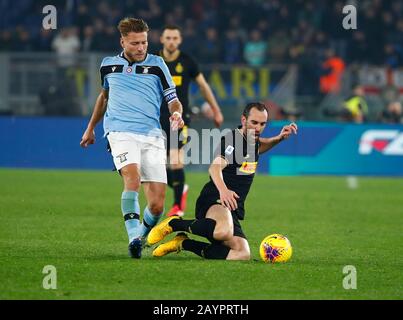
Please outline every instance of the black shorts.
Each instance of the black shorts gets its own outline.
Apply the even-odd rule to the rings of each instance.
[[[162,130],[165,132],[166,138],[166,147],[168,157],[169,155],[169,151],[172,149],[181,149],[189,140],[188,133],[188,129],[189,125],[188,116],[184,116],[185,126],[177,131],[178,132],[172,132],[170,129],[170,123],[168,114],[163,116],[161,116],[160,121]],[[176,144],[174,140],[171,144],[171,137],[175,137],[176,139]]]
[[[212,195],[205,195],[201,194],[198,198],[196,202],[195,214],[196,218],[197,219],[201,219],[206,217],[207,212],[211,206],[219,204],[218,202],[219,198],[219,197]],[[233,235],[247,239],[247,238],[243,231],[239,220],[236,211],[232,211],[231,213],[234,227]]]

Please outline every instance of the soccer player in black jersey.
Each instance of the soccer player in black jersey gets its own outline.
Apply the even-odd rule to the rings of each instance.
[[[250,103],[245,108],[241,118],[242,126],[222,137],[220,145],[216,149],[214,159],[209,169],[210,180],[203,188],[197,200],[195,214],[197,219],[191,220],[185,220],[176,216],[168,218],[152,229],[147,239],[148,243],[152,245],[160,241],[168,234],[178,231],[183,231],[207,238],[211,243],[202,242],[190,239],[185,233],[180,233],[170,241],[157,247],[153,252],[154,256],[160,257],[172,252],[183,250],[191,251],[200,256],[209,259],[250,260],[250,251],[248,242],[242,230],[239,220],[244,220],[245,213],[244,204],[254,177],[258,161],[259,155],[269,150],[292,134],[297,134],[297,125],[292,123],[283,127],[279,135],[271,138],[260,137],[268,121],[268,112],[264,104],[258,103]]]
[[[223,117],[213,93],[211,89],[200,70],[198,64],[188,55],[180,50],[179,47],[182,41],[180,30],[177,26],[170,25],[165,27],[161,36],[160,40],[163,46],[159,54],[163,58],[169,69],[175,84],[178,97],[182,104],[183,108],[183,115],[182,117],[185,122],[185,126],[178,131],[172,132],[169,121],[170,115],[167,105],[164,101],[161,107],[160,120],[162,128],[167,136],[167,154],[169,161],[169,165],[167,169],[168,185],[174,190],[174,205],[166,215],[170,216],[176,215],[183,216],[186,205],[186,199],[188,187],[185,183],[184,164],[184,156],[182,147],[187,143],[187,129],[190,123],[190,113],[188,92],[191,81],[195,81],[198,85],[203,96],[211,107],[214,114],[214,122],[216,127],[220,127],[223,121]]]

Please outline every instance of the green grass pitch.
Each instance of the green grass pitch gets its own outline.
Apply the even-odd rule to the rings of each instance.
[[[0,176],[0,299],[201,299],[205,300],[242,299],[403,299],[403,179],[358,178],[358,189],[349,189],[344,177],[281,177],[257,176],[246,203],[247,212],[243,227],[250,243],[253,259],[245,262],[209,261],[187,252],[172,254],[160,259],[153,258],[149,249],[145,251],[141,260],[130,259],[127,255],[127,238],[120,209],[121,180],[117,174],[110,172],[19,170],[0,169]],[[288,236],[293,246],[293,258],[286,264],[265,264],[259,260],[258,247],[262,238],[273,233],[281,233]],[[207,180],[207,173],[187,173],[188,181],[191,187],[188,199],[187,217],[192,218],[195,201],[202,186]],[[42,272],[45,265],[54,265],[57,271],[57,290],[46,290],[41,286],[45,276]],[[343,268],[352,264],[357,270],[357,289],[347,290],[343,288]],[[167,192],[167,207],[172,197],[171,191]],[[140,202],[144,209],[144,197]]]

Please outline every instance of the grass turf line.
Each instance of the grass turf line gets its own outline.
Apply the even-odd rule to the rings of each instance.
[[[253,260],[246,262],[209,261],[187,252],[171,255],[158,259],[152,257],[149,249],[145,251],[142,260],[129,259],[127,255],[127,238],[120,210],[121,181],[117,173],[105,172],[0,169],[0,261],[0,299],[403,299],[403,278],[402,274],[403,220],[402,179],[359,178],[359,189],[350,190],[344,177],[280,177],[256,176],[246,204],[246,220],[241,223],[250,243]],[[259,260],[258,247],[262,238],[273,233],[281,233],[289,237],[294,250],[292,260],[286,264],[268,265]],[[190,188],[186,218],[193,218],[193,210],[197,196],[208,178],[206,174],[186,173]],[[45,275],[41,272],[46,264],[57,267],[57,290],[44,290],[41,285]],[[357,270],[357,290],[345,290],[342,285],[344,275],[341,271],[345,265],[354,265]],[[167,194],[167,210],[171,202],[172,195],[170,189]],[[145,199],[141,196],[141,208],[144,209]]]

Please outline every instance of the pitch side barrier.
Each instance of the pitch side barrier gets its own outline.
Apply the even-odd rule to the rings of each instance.
[[[403,176],[403,125],[390,125],[368,124],[364,125],[310,122],[298,122],[298,135],[293,136],[267,153],[261,155],[258,165],[258,174],[283,175],[334,175]],[[87,124],[88,119],[79,117],[75,118],[53,117],[23,117],[1,116],[0,121],[0,167],[19,168],[78,169],[112,170],[112,157],[106,150],[106,141],[103,137],[102,125],[98,126],[96,130],[97,143],[84,150],[79,143]],[[220,136],[229,130],[205,129],[198,127],[190,132],[191,138],[186,148],[186,158],[189,170],[199,170],[207,168],[212,159],[214,150],[220,140]],[[278,134],[285,122],[272,121],[262,136],[272,136]],[[224,126],[234,128],[233,124]]]

